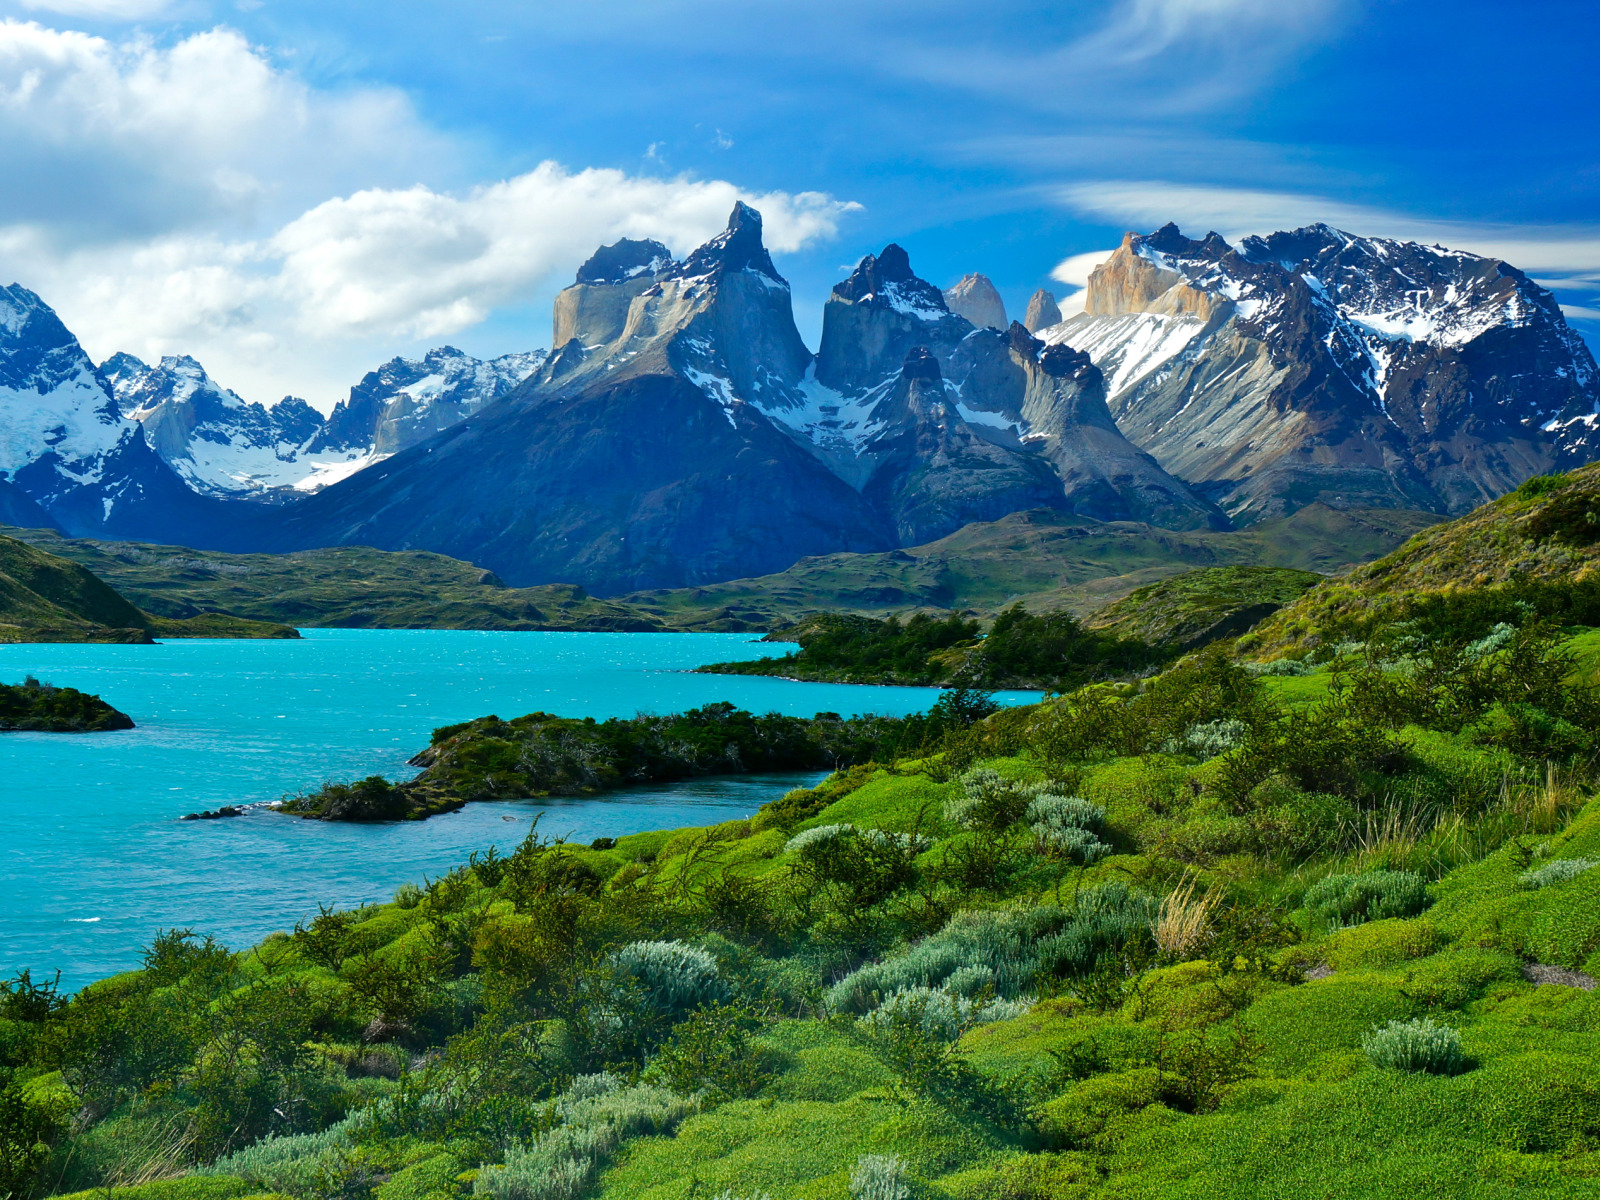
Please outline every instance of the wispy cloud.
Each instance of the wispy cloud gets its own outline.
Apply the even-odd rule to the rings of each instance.
[[[1115,180],[1067,184],[1055,190],[1058,201],[1080,215],[1138,230],[1149,230],[1173,220],[1194,237],[1213,230],[1232,240],[1245,235],[1289,229],[1320,222],[1357,234],[1419,241],[1496,257],[1526,271],[1562,275],[1575,285],[1591,281],[1600,271],[1600,227],[1520,225],[1450,221],[1415,216],[1400,211],[1342,201],[1323,195],[1150,181]]]
[[[1101,9],[1097,23],[1031,20],[1027,45],[939,44],[932,39],[906,37],[887,66],[953,87],[1007,97],[1028,108],[1084,116],[1092,114],[1128,121],[1153,116],[1169,116],[1209,109],[1257,89],[1305,49],[1327,39],[1341,19],[1358,6],[1350,0],[1119,0]]]

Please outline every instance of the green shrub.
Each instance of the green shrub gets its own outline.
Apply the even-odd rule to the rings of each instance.
[[[1247,664],[1247,669],[1257,676],[1278,677],[1299,677],[1312,674],[1315,668],[1308,662],[1291,658],[1279,658],[1268,662]]]
[[[609,964],[616,978],[623,986],[636,988],[642,1001],[660,1015],[678,1015],[725,998],[729,989],[721,978],[715,958],[709,952],[674,941],[644,941],[629,944],[610,955]]]
[[[1518,876],[1519,882],[1529,889],[1538,889],[1566,882],[1600,865],[1600,859],[1583,857],[1554,860],[1541,867],[1524,872]]]
[[[1249,733],[1249,727],[1241,720],[1231,717],[1208,722],[1198,723],[1190,727],[1178,738],[1169,739],[1162,747],[1164,753],[1175,755],[1189,755],[1202,760],[1207,760],[1228,752],[1243,744]]]
[[[961,791],[945,803],[945,818],[953,824],[966,829],[1002,833],[1024,818],[1031,802],[1043,789],[1041,785],[1027,785],[1008,779],[989,767],[979,767],[968,771],[960,777]]]
[[[1436,1024],[1430,1019],[1423,1018],[1406,1021],[1394,1021],[1374,1031],[1362,1041],[1362,1047],[1372,1064],[1380,1068],[1443,1075],[1459,1074],[1464,1068],[1465,1060],[1459,1035],[1452,1027]]]
[[[1135,939],[1146,938],[1158,905],[1151,897],[1118,882],[1085,890],[1072,907],[1044,905],[1016,912],[965,912],[957,914],[944,928],[903,954],[859,968],[827,990],[826,1004],[833,1012],[861,1014],[870,1010],[883,998],[909,987],[939,987],[965,969],[969,982],[981,970],[998,996],[1014,998],[1030,988],[1042,977],[1061,978],[1094,969],[1105,953],[1116,951]]]
[[[1415,916],[1429,904],[1423,877],[1410,872],[1381,870],[1355,874],[1343,874],[1331,876],[1314,885],[1305,894],[1305,908],[1314,916],[1337,928],[1385,918],[1399,918]]]
[[[912,1190],[904,1161],[895,1155],[868,1154],[859,1158],[850,1176],[850,1200],[911,1200]]]
[[[970,1029],[979,1026],[1013,1019],[1026,1013],[1031,1006],[1028,1001],[997,998],[976,1000],[941,988],[910,987],[894,992],[860,1021],[870,1029],[887,1029],[894,1024],[908,1022],[919,1027],[928,1037],[947,1042],[954,1042]]]
[[[643,1084],[625,1088],[614,1075],[580,1076],[554,1106],[559,1126],[507,1151],[503,1165],[483,1167],[475,1183],[476,1194],[498,1200],[578,1200],[593,1184],[604,1161],[628,1138],[668,1133],[696,1108],[695,1102],[667,1090]]]

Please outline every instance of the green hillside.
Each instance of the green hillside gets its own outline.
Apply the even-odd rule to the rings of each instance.
[[[297,637],[297,633],[282,626],[224,616],[183,619],[160,618],[143,612],[84,566],[12,537],[0,536],[0,641],[132,642],[147,643],[155,637]]]
[[[910,610],[999,612],[1020,598],[1035,612],[1063,608],[1084,615],[1144,584],[1198,567],[1242,563],[1330,571],[1383,554],[1437,517],[1383,510],[1341,512],[1318,505],[1240,532],[1173,532],[1133,523],[1108,523],[1047,511],[1026,512],[966,528],[940,541],[902,551],[810,557],[778,575],[598,600],[570,584],[508,589],[491,573],[444,555],[344,547],[282,555],[235,554],[135,543],[70,539],[46,530],[8,530],[18,538],[87,567],[150,613],[177,620],[211,612],[304,626],[613,630],[769,630],[821,610],[879,615]]]
[[[1091,615],[1087,622],[1090,628],[1160,646],[1190,650],[1223,637],[1239,635],[1321,583],[1324,577],[1313,572],[1284,567],[1228,566],[1201,569],[1142,587]]]
[[[1519,621],[1531,611],[1568,624],[1600,625],[1600,463],[1565,474],[1532,478],[1513,492],[1456,519],[1422,531],[1390,554],[1313,589],[1254,629],[1245,646],[1259,657],[1326,655],[1339,643],[1364,641],[1371,630],[1403,623],[1451,630],[1464,639],[1482,636],[1497,624]]]
[[[0,1192],[120,1200],[468,1200],[686,1199],[1104,1200],[1600,1196],[1600,799],[1600,694],[1583,677],[1600,632],[1569,635],[1531,611],[1467,654],[1451,636],[1374,627],[1371,645],[1393,651],[1279,668],[1240,661],[1220,642],[1137,684],[1088,686],[1042,704],[959,718],[908,753],[902,742],[737,821],[568,845],[536,836],[396,892],[394,903],[321,913],[238,953],[185,930],[159,935],[140,969],[61,997],[42,963],[0,992]],[[537,716],[438,731],[440,781],[491,797],[674,754],[702,736],[676,718],[605,724]],[[733,713],[703,752],[780,748],[793,731]]]
[[[1103,522],[1047,510],[1018,513],[994,522],[976,523],[926,546],[872,554],[839,554],[805,559],[781,574],[696,588],[633,594],[623,599],[664,622],[719,613],[757,628],[773,628],[820,610],[878,615],[919,610],[941,614],[955,608],[993,615],[1020,601],[1033,612],[1065,610],[1084,617],[1141,586],[1197,568],[1234,564],[1277,566],[1328,573],[1378,557],[1440,519],[1430,514],[1391,510],[1334,510],[1318,503],[1289,516],[1236,531],[1172,531],[1130,522]]]

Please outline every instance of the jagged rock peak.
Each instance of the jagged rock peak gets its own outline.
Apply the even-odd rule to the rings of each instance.
[[[658,241],[648,239],[638,240],[625,238],[612,245],[599,248],[577,271],[575,282],[580,284],[618,283],[646,275],[653,276],[675,265],[675,261],[669,249]]]
[[[939,381],[942,377],[938,359],[929,348],[918,346],[909,350],[904,361],[901,373],[904,378],[932,381]]]
[[[749,270],[762,274],[780,283],[787,282],[777,271],[762,239],[763,222],[759,211],[741,201],[737,201],[730,215],[726,230],[692,252],[684,263],[674,274],[685,279],[707,275],[719,269],[726,272]]]
[[[1090,372],[1099,373],[1089,354],[1064,343],[1048,344],[1035,337],[1022,323],[1012,322],[1007,332],[1011,351],[1022,358],[1035,361],[1047,375],[1058,378],[1071,378],[1086,379]]]
[[[851,275],[832,289],[832,296],[851,302],[885,307],[931,319],[943,317],[950,311],[943,294],[936,286],[914,275],[907,252],[897,244],[889,243],[880,254],[863,258]]]
[[[1055,295],[1049,291],[1041,288],[1034,293],[1029,302],[1022,324],[1031,334],[1060,323],[1063,317]]]
[[[1008,324],[1003,301],[992,281],[982,274],[969,273],[951,288],[944,291],[943,296],[949,310],[965,318],[978,328],[1005,329]]]

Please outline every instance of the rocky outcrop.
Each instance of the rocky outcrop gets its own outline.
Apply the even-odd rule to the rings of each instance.
[[[982,437],[959,413],[956,393],[943,380],[937,358],[926,348],[915,348],[907,354],[900,375],[875,412],[883,431],[866,445],[867,453],[877,464],[863,495],[890,518],[898,545],[910,545],[941,538],[972,522],[990,520],[1024,509],[1063,506],[1062,486],[1048,462],[1019,448],[1013,449]]]
[[[984,275],[969,273],[951,288],[944,291],[943,297],[950,311],[966,319],[978,328],[1006,329],[1008,323],[1002,299],[991,280]]]
[[[1087,353],[1106,377],[1110,412],[1129,439],[1241,521],[1282,514],[1311,503],[1464,511],[1539,473],[1570,462],[1600,400],[1594,359],[1564,321],[1551,295],[1505,263],[1468,254],[1350,235],[1320,225],[1232,246],[1215,234],[1195,242],[1170,226],[1147,236],[1133,235],[1090,276],[1085,313],[1049,329],[1049,338]]]
[[[1041,330],[1060,323],[1063,317],[1056,298],[1053,293],[1045,289],[1039,289],[1031,296],[1022,325],[1030,333],[1037,333]]]
[[[824,308],[822,336],[814,376],[821,385],[847,395],[857,395],[895,376],[911,349],[926,348],[943,361],[974,328],[971,322],[949,310],[940,289],[914,275],[906,251],[891,243],[878,256],[867,255],[847,279],[834,286]]]
[[[1054,465],[1069,511],[1101,520],[1134,520],[1174,529],[1225,528],[1229,525],[1219,510],[1199,497],[1123,436],[1106,405],[1104,377],[1087,355],[1064,344],[1048,345],[1032,337],[1020,324],[1013,324],[1008,335],[1010,355],[1026,381],[1021,409],[1029,443]]]
[[[579,268],[573,285],[563,290],[555,299],[551,347],[563,347],[574,341],[583,347],[596,348],[620,338],[626,325],[632,299],[654,285],[658,274],[677,264],[667,247],[654,240],[625,239],[600,249]]]
[[[573,581],[602,596],[647,587],[687,585],[783,569],[802,555],[882,547],[889,539],[882,520],[856,492],[765,416],[764,407],[794,402],[811,359],[794,328],[787,287],[762,246],[759,215],[740,204],[724,233],[680,263],[658,264],[649,286],[631,296],[623,329],[612,341],[576,352],[570,340],[535,377],[501,401],[434,437],[307,500],[266,535],[281,549],[337,543],[393,548],[427,547],[486,566],[512,586]],[[632,288],[633,280],[591,281],[574,286]]]

